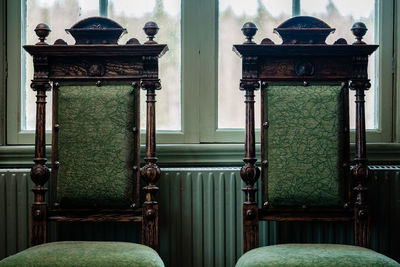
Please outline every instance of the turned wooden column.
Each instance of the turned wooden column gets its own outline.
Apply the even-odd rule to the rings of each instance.
[[[32,80],[31,87],[36,93],[36,118],[35,145],[35,156],[33,160],[35,163],[30,172],[31,178],[35,185],[32,190],[34,194],[34,201],[31,208],[31,232],[30,241],[31,246],[41,244],[47,242],[47,204],[45,199],[45,195],[48,189],[43,185],[48,181],[50,174],[48,167],[45,164],[47,160],[46,155],[46,145],[45,141],[46,131],[45,127],[46,123],[46,91],[50,90],[51,88],[48,77],[48,64],[47,57],[33,57],[34,67],[34,79]],[[35,31],[40,41],[40,42],[35,45],[47,45],[45,39],[51,31],[47,24],[41,23],[36,27]]]
[[[371,236],[370,227],[370,213],[368,204],[366,199],[367,189],[368,170],[366,152],[366,138],[365,115],[365,96],[364,92],[370,88],[367,69],[368,65],[368,56],[353,56],[353,77],[350,82],[350,89],[355,91],[356,114],[355,145],[355,166],[353,167],[351,172],[353,180],[356,185],[353,190],[355,194],[354,212],[355,234],[355,245],[366,247],[370,247],[370,240]],[[361,38],[366,34],[367,29],[364,23],[358,22],[353,25],[352,30],[357,40],[353,45],[365,45]]]
[[[254,108],[254,91],[259,87],[259,82],[255,80],[245,80],[241,79],[241,88],[245,91],[246,119],[246,129],[245,152],[245,156],[243,160],[245,164],[241,169],[240,174],[242,179],[246,185],[242,190],[245,192],[245,200],[243,204],[243,247],[244,253],[252,249],[258,247],[258,205],[256,201],[256,193],[258,190],[254,186],[260,175],[260,169],[255,164],[257,160],[255,156],[255,131]]]
[[[146,145],[147,147],[144,159],[146,163],[141,171],[141,175],[147,185],[143,187],[145,194],[145,200],[143,204],[143,220],[142,243],[155,249],[158,250],[159,246],[158,221],[158,203],[155,196],[159,189],[156,185],[156,183],[159,179],[161,175],[161,171],[157,164],[156,148],[155,116],[155,90],[160,88],[159,80],[146,80],[141,83],[142,88],[147,91],[146,96],[147,112],[146,135]]]
[[[141,79],[141,88],[146,91],[146,104],[147,108],[146,125],[146,151],[144,160],[145,164],[141,170],[141,175],[147,185],[143,187],[145,194],[145,200],[143,204],[142,242],[144,244],[155,249],[157,252],[159,249],[159,242],[158,221],[159,217],[158,208],[158,203],[155,196],[159,189],[156,184],[161,175],[161,171],[157,164],[156,147],[156,115],[155,111],[156,95],[156,90],[161,90],[161,85],[157,75],[158,71],[158,58],[153,56],[143,56],[144,66],[144,76],[148,78]],[[143,28],[149,39],[145,44],[151,45],[153,44],[157,44],[153,39],[159,28],[155,22],[147,22]]]
[[[257,73],[256,69],[257,57],[245,57],[243,60],[243,77],[240,83],[240,90],[245,91],[246,121],[245,154],[243,161],[245,163],[240,172],[241,178],[245,182],[246,186],[242,189],[245,193],[245,200],[243,204],[243,251],[246,252],[254,248],[258,247],[259,234],[258,227],[258,205],[256,199],[256,193],[258,190],[254,186],[260,175],[260,170],[255,164],[257,160],[255,149],[255,123],[254,108],[255,98],[254,91],[259,89],[260,85],[259,79],[257,79]],[[248,22],[243,25],[242,31],[246,37],[246,40],[244,44],[255,44],[252,39],[257,30],[256,24]]]

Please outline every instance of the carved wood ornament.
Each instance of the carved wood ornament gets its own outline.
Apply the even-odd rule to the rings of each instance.
[[[234,45],[234,50],[242,59],[242,77],[239,88],[245,92],[246,118],[246,132],[244,165],[240,172],[242,179],[246,185],[243,189],[245,193],[245,201],[243,205],[243,243],[245,252],[258,246],[258,220],[293,221],[354,221],[355,229],[355,245],[370,247],[370,213],[366,200],[368,169],[366,156],[364,91],[369,89],[370,85],[367,73],[368,58],[379,46],[366,44],[362,40],[367,30],[366,25],[360,22],[355,23],[351,29],[357,41],[350,45],[342,38],[338,39],[332,46],[325,43],[327,36],[335,30],[329,27],[324,21],[311,17],[300,16],[287,20],[274,30],[282,38],[283,43],[279,45],[273,43],[270,39],[266,38],[258,45],[252,40],[258,29],[254,23],[248,22],[243,25],[242,31],[247,40],[241,45]],[[260,176],[260,171],[256,164],[255,148],[254,91],[261,88],[263,94],[270,82],[289,82],[296,83],[306,86],[314,82],[325,82],[342,84],[342,89],[345,93],[343,102],[345,114],[343,131],[344,145],[343,150],[345,161],[343,167],[347,201],[344,207],[320,208],[304,207],[272,207],[268,200],[263,200],[263,207],[259,209],[256,199],[256,193],[258,189],[254,186]],[[349,149],[350,145],[348,112],[348,89],[356,91],[356,155],[354,159],[355,165],[350,171]],[[267,159],[261,158],[261,173],[269,167]],[[267,129],[270,125],[262,119],[262,128]],[[267,141],[263,130],[261,132],[262,144]],[[264,144],[261,151],[264,156]],[[261,106],[262,111],[264,107],[263,100]]]
[[[126,30],[117,23],[109,19],[100,17],[93,17],[82,20],[67,30],[75,39],[75,45],[69,45],[63,40],[59,39],[51,46],[45,41],[50,32],[50,27],[42,22],[34,29],[40,41],[35,45],[25,45],[24,49],[33,56],[34,68],[34,76],[31,86],[33,90],[37,92],[37,111],[34,165],[31,170],[31,178],[35,185],[33,189],[34,201],[32,206],[31,239],[31,246],[47,242],[47,221],[76,222],[142,222],[142,243],[158,250],[159,246],[158,221],[158,203],[155,197],[158,190],[156,184],[162,173],[157,165],[155,132],[155,91],[162,88],[158,76],[158,60],[168,49],[166,45],[157,43],[154,38],[159,28],[155,22],[147,22],[143,29],[149,39],[142,46],[136,38],[131,39],[124,45],[118,45],[117,41]],[[127,81],[136,91],[140,87],[147,92],[146,153],[144,167],[140,170],[138,161],[132,168],[137,172],[138,188],[136,203],[140,203],[139,186],[141,176],[146,183],[143,189],[145,193],[145,202],[130,209],[64,209],[53,202],[49,209],[45,199],[46,189],[45,184],[50,176],[50,169],[46,166],[45,143],[45,131],[46,91],[55,90],[65,81],[88,81],[101,87],[104,81],[110,80]],[[59,125],[53,122],[53,138],[51,183],[53,193],[55,190],[58,164],[54,145]],[[136,129],[135,133],[137,137],[136,149],[140,154],[140,131]],[[53,103],[53,109],[57,103]]]

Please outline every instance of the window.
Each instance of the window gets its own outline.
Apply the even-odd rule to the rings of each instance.
[[[232,45],[243,43],[244,39],[240,29],[245,21],[254,21],[259,29],[255,39],[259,43],[265,36],[280,44],[278,36],[272,33],[272,29],[293,15],[309,15],[319,17],[326,22],[337,31],[327,39],[328,44],[343,36],[351,44],[354,39],[349,29],[355,21],[361,20],[366,23],[369,30],[365,39],[369,43],[380,43],[380,49],[370,60],[370,78],[374,83],[367,95],[367,116],[372,119],[367,122],[369,142],[391,141],[393,128],[392,99],[393,90],[392,77],[393,35],[393,0],[201,0],[150,0],[146,1],[108,0],[7,0],[8,51],[7,137],[8,144],[33,144],[34,101],[26,101],[35,94],[28,88],[32,74],[30,56],[25,57],[21,47],[24,43],[36,43],[36,38],[32,29],[41,21],[48,22],[52,29],[48,42],[52,43],[55,39],[62,38],[70,44],[74,41],[63,31],[84,17],[102,14],[115,20],[129,31],[119,42],[124,43],[128,38],[135,37],[144,42],[145,38],[142,28],[146,20],[155,20],[161,28],[155,39],[161,43],[167,43],[170,49],[160,61],[160,66],[163,89],[158,92],[157,121],[158,128],[157,141],[161,143],[175,144],[180,143],[242,143],[244,139],[244,95],[239,89],[239,82],[241,75],[241,59],[232,52]],[[15,23],[15,14],[21,14],[21,20]],[[354,114],[352,106],[350,114]],[[260,99],[258,94],[257,99],[258,104]]]

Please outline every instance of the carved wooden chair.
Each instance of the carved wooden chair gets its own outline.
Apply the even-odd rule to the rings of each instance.
[[[159,28],[155,22],[147,22],[143,28],[149,40],[142,44],[135,38],[130,39],[125,45],[118,45],[117,41],[126,30],[113,20],[100,17],[91,17],[78,22],[67,31],[75,38],[76,45],[69,45],[59,38],[52,46],[44,42],[50,31],[49,26],[43,23],[38,25],[35,31],[40,40],[36,45],[27,45],[23,48],[33,56],[34,66],[34,76],[31,86],[37,93],[37,115],[34,165],[31,170],[31,178],[35,185],[33,189],[34,200],[31,213],[31,248],[5,259],[2,264],[6,265],[53,266],[68,265],[72,262],[78,266],[165,266],[156,251],[159,246],[158,219],[158,203],[155,197],[158,190],[156,183],[161,173],[157,163],[155,140],[155,91],[161,88],[158,72],[158,58],[168,50],[167,45],[159,44],[153,40]],[[142,223],[142,244],[118,242],[89,242],[79,241],[47,243],[48,221],[65,222],[115,222]],[[46,91],[52,91],[53,99],[52,147],[51,170],[46,166],[45,129]],[[147,115],[145,164],[140,170],[140,87],[146,91]],[[50,207],[46,202],[45,197],[47,190],[45,184],[51,176]],[[145,182],[143,199],[141,197],[141,177]]]
[[[379,46],[368,45],[361,41],[367,30],[364,23],[355,23],[351,29],[357,40],[350,46],[342,37],[332,45],[325,44],[326,37],[334,30],[321,20],[311,17],[300,16],[289,19],[274,30],[284,41],[278,46],[266,37],[259,45],[251,41],[257,30],[256,24],[249,22],[243,25],[242,30],[247,39],[243,45],[234,45],[234,50],[243,60],[243,71],[239,89],[245,91],[246,118],[245,163],[240,173],[244,183],[245,201],[243,205],[243,244],[245,253],[239,260],[236,266],[329,266],[336,264],[347,266],[398,266],[396,262],[376,252],[365,248],[370,246],[370,214],[366,199],[368,170],[366,154],[364,93],[370,86],[367,71],[368,58]],[[355,232],[354,246],[327,244],[285,244],[258,248],[259,220],[284,221],[329,221],[354,222]],[[257,160],[255,150],[254,91],[261,88],[261,171],[255,164]],[[353,168],[350,164],[349,89],[355,91],[356,113],[356,154]],[[261,173],[262,209],[257,206],[256,195],[257,189],[255,185]]]

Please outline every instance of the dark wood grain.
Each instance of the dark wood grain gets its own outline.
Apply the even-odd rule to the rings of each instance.
[[[28,45],[22,46],[26,51],[33,56],[38,54],[46,56],[59,57],[84,56],[111,57],[109,56],[152,56],[161,57],[164,53],[168,51],[167,45],[162,44],[144,45],[136,44],[131,45],[54,45],[44,46],[32,45]]]
[[[350,208],[347,209],[331,207],[312,207],[308,208],[296,207],[281,207],[277,208],[259,209],[259,220],[284,221],[343,221],[348,222],[354,220],[353,210]]]
[[[142,209],[128,209],[124,210],[114,209],[97,210],[89,209],[50,209],[48,212],[48,220],[52,221],[65,222],[142,222]]]
[[[303,80],[312,81],[344,81],[351,78],[352,66],[352,61],[350,57],[340,57],[330,55],[332,56],[317,56],[281,57],[260,57],[260,63],[261,61],[259,72],[259,78],[271,81],[281,81],[285,82],[294,81],[305,81]],[[300,66],[313,66],[313,71],[311,74],[307,73],[298,73]]]
[[[82,57],[53,58],[50,67],[50,71],[49,78],[55,80],[97,79],[105,79],[107,80],[111,78],[118,80],[131,80],[140,78],[142,75],[143,66],[142,57]]]
[[[244,44],[240,45],[234,45],[233,50],[241,57],[256,56],[263,57],[270,56],[274,57],[279,56],[287,57],[306,56],[330,56],[334,55],[339,57],[346,56],[365,55],[369,55],[373,53],[378,47],[378,45],[367,45],[361,46],[347,45],[339,44],[341,45],[311,44],[297,44],[267,45],[261,44],[259,45]]]

